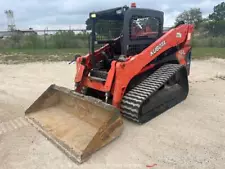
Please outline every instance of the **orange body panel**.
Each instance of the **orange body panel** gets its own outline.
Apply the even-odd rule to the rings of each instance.
[[[81,62],[81,58],[78,58],[77,60],[77,68],[76,66],[77,73],[75,78],[75,82],[80,82],[82,80],[84,71],[85,70],[85,66],[81,64],[78,64],[79,63]]]
[[[119,108],[120,106],[120,102],[129,83],[135,76],[142,72],[143,72],[155,66],[153,64],[149,65],[148,64],[161,54],[171,48],[179,45],[183,47],[177,53],[176,51],[176,56],[181,64],[186,64],[185,57],[188,52],[191,48],[189,45],[191,38],[190,38],[193,31],[193,25],[185,24],[172,29],[167,32],[148,47],[140,53],[134,56],[130,57],[124,62],[119,62],[113,61],[105,84],[98,82],[90,81],[87,76],[83,77],[84,86],[96,89],[102,91],[106,92],[111,91],[113,98],[113,105]],[[80,77],[80,72],[76,75]],[[105,48],[109,47],[106,44]],[[100,50],[104,50],[103,48]]]
[[[190,46],[186,46],[180,50],[176,52],[176,56],[180,64],[185,65],[186,63],[186,56],[189,51],[190,51],[191,47]]]

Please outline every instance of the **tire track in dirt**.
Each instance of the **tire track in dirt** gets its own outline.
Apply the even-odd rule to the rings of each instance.
[[[17,118],[10,120],[9,121],[0,123],[0,135],[5,133],[9,133],[8,132],[16,130],[25,126],[28,126],[29,124],[24,117],[21,117]]]

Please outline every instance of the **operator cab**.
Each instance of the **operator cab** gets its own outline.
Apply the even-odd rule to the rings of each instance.
[[[133,4],[131,7],[125,6],[106,10],[97,12],[91,12],[88,20],[87,21],[87,28],[91,30],[90,42],[91,62],[95,73],[97,69],[98,70],[103,70],[107,72],[110,68],[112,60],[124,61],[128,57],[136,55],[142,51],[161,36],[163,32],[163,17],[164,13],[160,11],[140,8],[136,8],[136,5]],[[99,48],[101,50],[100,54],[96,52]],[[104,46],[108,43],[108,47]]]

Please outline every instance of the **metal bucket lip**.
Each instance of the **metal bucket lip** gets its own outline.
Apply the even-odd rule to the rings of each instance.
[[[81,99],[85,101],[87,101],[92,104],[94,104],[94,105],[102,108],[102,107],[110,111],[116,112],[116,113],[120,114],[120,110],[116,107],[109,104],[103,101],[98,99],[91,96],[87,96],[77,92],[75,90],[71,90],[67,88],[61,86],[55,85],[57,84],[53,84],[48,88],[52,88],[57,90],[68,94],[73,97],[75,97],[79,99]]]
[[[30,109],[35,102],[40,98],[48,91],[52,89],[54,89],[63,93],[65,93],[72,97],[76,97],[78,99],[89,102],[91,104],[93,104],[98,107],[103,108],[111,112],[114,112],[116,115],[121,116],[120,114],[120,110],[116,107],[100,100],[91,96],[87,96],[77,92],[74,90],[69,89],[65,87],[60,86],[55,84],[52,84],[35,100],[25,112],[25,116],[27,114],[29,114]]]

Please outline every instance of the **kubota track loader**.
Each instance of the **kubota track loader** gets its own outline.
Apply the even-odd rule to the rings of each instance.
[[[92,12],[87,22],[87,26],[91,31],[89,42],[90,52],[84,56],[76,56],[76,66],[75,89],[71,90],[55,85],[51,85],[28,109],[25,113],[28,120],[34,125],[46,136],[69,156],[77,161],[81,163],[85,160],[93,153],[116,138],[121,134],[123,123],[122,116],[130,120],[141,124],[146,122],[161,113],[181,102],[187,97],[189,89],[188,84],[188,77],[190,69],[191,53],[191,47],[190,42],[193,30],[193,25],[180,23],[166,32],[163,32],[164,13],[160,11],[148,9],[136,8],[134,4],[130,7],[125,6],[98,12]]]

